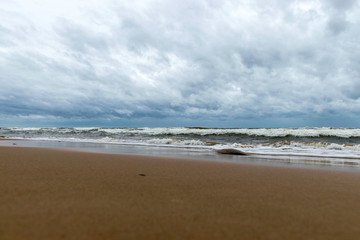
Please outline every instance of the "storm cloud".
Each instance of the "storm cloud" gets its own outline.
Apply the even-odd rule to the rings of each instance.
[[[360,126],[357,121],[360,111],[360,49],[358,44],[360,33],[360,7],[358,1],[345,0],[310,1],[224,1],[210,0],[194,1],[186,0],[157,1],[153,0],[113,1],[109,0],[75,1],[66,0],[59,2],[41,0],[33,1],[0,1],[0,123],[7,125],[14,123],[22,124],[38,122],[59,125],[64,123],[150,126],[161,125],[195,125],[241,127],[298,126],[314,126],[329,125]]]

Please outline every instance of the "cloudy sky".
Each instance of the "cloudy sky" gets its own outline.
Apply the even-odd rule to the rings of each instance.
[[[139,126],[275,127],[322,126],[347,127],[360,127],[360,1],[350,0],[307,1],[273,0],[228,0],[136,0],[126,1],[104,0],[0,0],[0,126]]]

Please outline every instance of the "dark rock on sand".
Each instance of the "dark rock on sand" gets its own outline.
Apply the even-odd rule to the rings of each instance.
[[[236,149],[219,149],[214,151],[218,152],[216,153],[223,154],[238,155],[247,155],[246,153]]]

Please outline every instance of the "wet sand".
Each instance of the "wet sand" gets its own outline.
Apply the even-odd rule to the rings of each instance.
[[[357,239],[360,235],[360,172],[350,172],[323,170],[249,165],[237,163],[228,163],[143,156],[101,154],[37,148],[0,147],[0,240],[41,239]]]

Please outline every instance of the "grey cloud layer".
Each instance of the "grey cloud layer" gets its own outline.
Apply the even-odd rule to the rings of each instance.
[[[301,115],[358,114],[360,107],[360,50],[358,46],[360,10],[357,1],[258,1],[215,1],[134,1],[121,4],[116,1],[90,1],[85,4],[74,4],[71,12],[66,13],[72,3],[66,1],[56,9],[47,8],[38,10],[29,6],[18,8],[22,1],[14,1],[0,8],[0,114],[8,116],[51,116],[63,118],[111,119],[151,117],[156,118],[172,117],[206,119],[224,119],[280,117]],[[35,11],[51,11],[41,18],[42,14]]]

